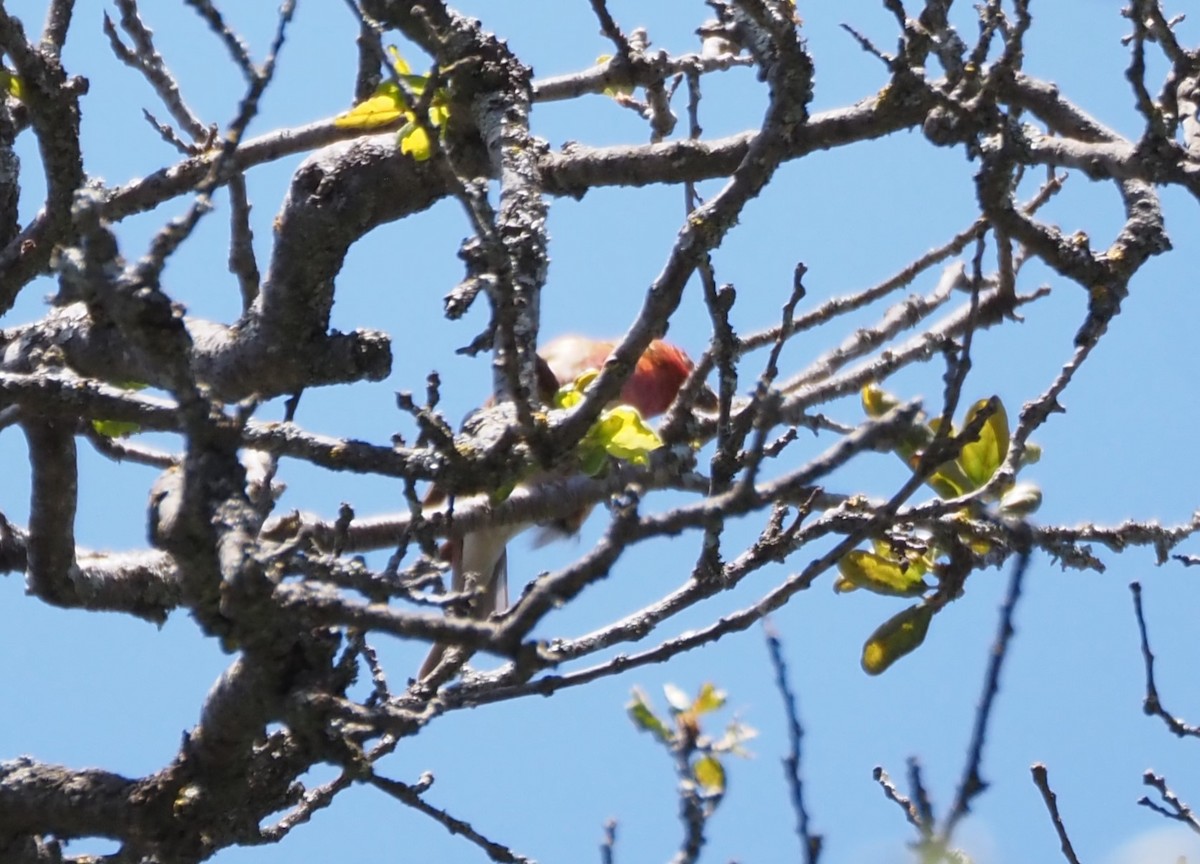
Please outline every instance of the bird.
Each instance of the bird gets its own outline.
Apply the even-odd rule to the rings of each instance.
[[[469,611],[470,616],[481,621],[508,607],[507,576],[507,543],[532,526],[528,524],[510,524],[480,528],[446,542],[439,552],[451,569],[451,589],[455,594],[465,592],[472,584],[477,592]],[[646,348],[614,403],[632,406],[646,419],[661,415],[672,403],[695,365],[684,349],[657,338]],[[595,339],[576,334],[566,334],[552,340],[541,348],[538,357],[538,385],[541,402],[550,403],[556,390],[573,382],[588,370],[600,370],[617,345],[616,341]],[[538,545],[560,536],[568,536],[577,532],[592,508],[588,506],[543,523]],[[436,642],[418,671],[417,681],[423,681],[436,669],[450,646]],[[697,408],[713,411],[717,397],[705,386],[697,399]],[[439,504],[446,496],[435,488],[426,499],[427,504]]]
[[[694,363],[684,350],[661,339],[655,339],[643,352],[633,372],[623,386],[616,403],[633,406],[646,418],[658,416],[667,410],[694,367]],[[615,341],[598,340],[575,334],[567,334],[555,338],[544,346],[539,353],[562,386],[590,369],[600,370],[617,345]],[[696,406],[708,410],[715,408],[715,398],[711,391],[703,390]]]

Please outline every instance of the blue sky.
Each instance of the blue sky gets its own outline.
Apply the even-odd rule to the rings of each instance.
[[[1119,556],[1099,549],[1108,572],[1065,572],[1041,554],[1031,564],[982,772],[993,787],[977,801],[959,839],[979,864],[1056,858],[1058,845],[1028,769],[1044,761],[1081,861],[1122,863],[1151,853],[1118,851],[1164,830],[1166,821],[1136,804],[1145,768],[1162,771],[1185,800],[1200,802],[1195,743],[1176,740],[1142,712],[1141,664],[1128,584],[1141,579],[1166,706],[1196,722],[1194,614],[1200,601],[1194,573],[1138,549]],[[382,773],[413,783],[426,769],[437,776],[427,799],[540,862],[590,859],[607,818],[619,820],[618,861],[656,861],[670,858],[680,839],[670,762],[623,714],[631,687],[642,686],[658,702],[667,681],[692,691],[708,680],[727,691],[732,713],[760,731],[752,759],[731,764],[729,793],[712,823],[706,861],[784,861],[798,856],[779,760],[786,750],[784,719],[758,628],[674,660],[559,694],[445,716],[383,762]],[[873,596],[834,596],[827,576],[773,617],[783,639],[807,735],[804,771],[814,829],[826,836],[826,864],[903,861],[912,830],[870,777],[878,764],[901,782],[908,756],[918,756],[939,814],[950,804],[957,783],[1008,572],[973,573],[964,596],[936,618],[924,647],[876,679],[857,666],[862,641],[901,602]],[[1034,434],[1044,459],[1026,473],[1044,489],[1041,523],[1185,522],[1197,507],[1195,297],[1200,241],[1197,201],[1169,190],[1162,197],[1174,252],[1150,262],[1133,282],[1123,313],[1062,400],[1067,410]],[[167,763],[229,657],[178,613],[161,629],[120,617],[52,609],[25,596],[19,575],[0,579],[0,687],[10,708],[0,714],[0,759],[17,755],[142,775]],[[797,260],[808,265],[809,304],[878,282],[974,220],[973,167],[959,150],[936,150],[913,131],[786,165],[715,256],[718,278],[738,286],[734,323],[744,333],[776,322]],[[445,201],[428,212],[379,229],[353,249],[339,278],[333,326],[383,328],[393,336],[394,368],[388,381],[305,393],[297,420],[314,431],[384,442],[406,424],[394,409],[394,390],[421,391],[430,368],[442,372],[446,414],[457,418],[488,392],[488,366],[453,354],[484,324],[482,308],[458,323],[441,318],[442,297],[462,276],[455,251],[470,229],[457,205]],[[550,202],[551,266],[543,301],[545,335],[574,330],[612,337],[626,328],[683,222],[682,189],[591,191],[583,200]],[[1114,4],[1060,0],[1035,5],[1025,67],[1126,135],[1139,132],[1120,39],[1127,29]],[[277,847],[222,851],[219,864],[340,860],[483,861],[480,851],[377,792],[357,787]],[[64,62],[92,80],[83,116],[87,170],[115,185],[177,159],[140,116],[143,106],[163,116],[149,87],[110,55],[99,27],[103,3],[80,0]],[[1000,395],[1012,414],[1043,390],[1068,356],[1087,301],[1081,288],[1029,265],[1018,288],[1051,287],[1051,296],[1025,310],[1025,321],[978,336],[966,398]],[[278,72],[250,135],[331,116],[348,107],[353,85],[356,25],[342,4],[302,0]],[[609,51],[584,0],[461,3],[542,76],[578,70]],[[837,26],[849,22],[886,49],[895,45],[894,20],[876,2],[799,4],[817,69],[815,111],[869,98],[886,82],[886,71]],[[186,8],[146,2],[145,15],[188,101],[205,121],[225,125],[235,113],[242,86],[213,38]],[[699,538],[685,537],[631,551],[609,577],[551,619],[546,633],[578,634],[639,607],[684,579]],[[81,460],[79,543],[95,548],[141,548],[151,470],[88,457]],[[228,209],[223,201],[167,269],[163,285],[196,316],[230,322],[240,310],[236,280],[224,270]],[[391,481],[317,472],[285,461],[283,506],[333,516],[342,500],[366,516],[402,509],[401,490]],[[598,96],[535,108],[534,131],[552,145],[644,143],[648,132],[633,114]],[[1065,231],[1085,230],[1102,249],[1121,225],[1116,189],[1074,176],[1046,212]],[[707,9],[699,1],[613,2],[608,5],[623,27],[645,26],[657,47],[690,51]],[[701,120],[708,137],[757,126],[764,103],[750,71],[705,78]],[[272,221],[300,156],[254,170],[249,176],[259,266],[268,260]],[[670,623],[664,636],[705,624],[754,600],[809,559],[801,555]],[[0,512],[22,524],[29,509],[23,438],[10,427],[0,434]],[[514,586],[583,552],[602,528],[595,517],[579,540],[535,551],[518,539],[509,555]],[[904,480],[898,461],[881,454],[836,475],[837,491],[886,495]],[[272,32],[274,3],[227,3],[226,14],[261,58]],[[707,342],[708,320],[697,283],[672,322],[671,337],[697,354]],[[883,313],[880,305],[788,349],[795,369]],[[124,255],[137,258],[154,231],[188,204],[182,200],[120,226]],[[423,647],[384,639],[379,652],[394,683],[413,673]],[[908,370],[888,385],[899,394],[937,399],[942,369]],[[49,281],[30,287],[2,326],[41,316]],[[5,7],[35,33],[44,15],[41,0],[7,0]],[[1152,860],[1200,859],[1200,843],[1184,835]],[[849,400],[828,410],[852,423],[862,412]],[[1185,44],[1200,44],[1200,25],[1189,20],[1179,30]],[[25,219],[36,210],[39,190],[31,180],[23,200]],[[756,522],[732,526],[730,544],[753,536]],[[21,140],[28,172],[37,173],[29,136]],[[830,442],[817,438],[794,458],[813,455]],[[917,293],[932,289],[935,272],[911,286]]]

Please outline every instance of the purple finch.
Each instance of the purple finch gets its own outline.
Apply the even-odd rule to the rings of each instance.
[[[472,586],[477,593],[472,602],[469,615],[481,620],[508,607],[507,582],[507,542],[531,526],[526,523],[479,528],[462,537],[448,541],[441,550],[452,571],[451,589],[458,595]],[[687,354],[677,347],[661,340],[655,340],[649,345],[624,385],[616,402],[634,408],[646,419],[662,414],[672,403],[694,366]],[[543,402],[550,403],[557,387],[570,384],[589,370],[600,370],[615,346],[616,342],[595,340],[575,335],[566,335],[555,339],[543,347],[539,359],[539,396]],[[546,524],[546,536],[569,535],[577,531],[592,508],[588,507],[562,516]],[[418,673],[418,680],[423,680],[438,666],[449,646],[439,643],[434,645]],[[710,409],[715,401],[712,391],[704,389],[699,400],[699,407]],[[434,489],[426,503],[440,503],[441,493]]]

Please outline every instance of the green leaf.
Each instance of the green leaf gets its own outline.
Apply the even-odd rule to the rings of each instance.
[[[691,706],[691,710],[697,715],[711,712],[723,707],[726,701],[726,695],[723,691],[717,690],[712,683],[706,682],[702,686],[699,694]]]
[[[692,770],[693,777],[700,786],[709,794],[723,794],[726,788],[726,774],[721,762],[715,757],[711,755],[705,755],[696,761]]]
[[[418,162],[426,161],[431,157],[433,150],[432,142],[426,130],[412,120],[399,132],[400,147],[402,154],[411,155]]]
[[[998,398],[994,397],[997,407],[984,423],[978,439],[963,446],[957,458],[938,465],[925,481],[942,498],[955,498],[972,492],[986,484],[1003,462],[1009,446],[1009,431],[1006,413]],[[939,421],[935,419],[927,423],[915,423],[900,436],[893,449],[914,471],[918,469],[923,453],[933,441],[939,429]],[[873,383],[869,383],[860,391],[864,411],[870,418],[878,418],[900,404],[897,398]],[[983,410],[991,404],[991,400],[980,400],[967,412],[967,425]],[[955,434],[953,427],[947,433]]]
[[[590,444],[586,441],[581,443],[579,450],[580,468],[587,476],[596,477],[603,474],[608,464],[608,454],[602,445],[594,443]]]
[[[429,110],[429,119],[432,126],[439,129],[444,126],[449,119],[450,114],[448,104],[448,95],[444,90],[439,90],[435,95]]]
[[[403,76],[410,75],[412,70],[409,64],[404,59],[397,48],[393,45],[389,45],[386,50],[392,61],[392,65],[394,70],[398,76]]]
[[[862,669],[870,675],[879,675],[901,657],[911,652],[921,645],[925,637],[934,611],[932,607],[925,604],[917,604],[901,612],[884,622],[871,636],[864,645],[861,661]]]
[[[340,128],[348,128],[366,130],[388,125],[409,114],[406,107],[404,98],[397,84],[392,81],[386,81],[381,83],[372,96],[355,106],[350,110],[336,116],[333,121],[334,125]]]
[[[639,465],[649,464],[649,453],[661,447],[662,442],[655,430],[648,425],[636,409],[627,405],[620,405],[602,413],[598,422],[589,432],[587,437],[594,437],[601,443],[608,454],[618,459]]]
[[[108,438],[123,438],[138,432],[142,429],[139,424],[130,421],[108,420],[92,420],[91,425],[98,434]]]
[[[889,539],[882,537],[874,537],[872,543],[875,554],[903,565],[907,563],[909,568],[922,577],[932,569],[935,562],[936,554],[922,545],[916,547],[906,546],[902,549],[897,549]]]
[[[24,86],[19,76],[12,73],[0,66],[0,88],[9,95],[19,100],[24,100]]]
[[[634,688],[632,692],[632,698],[627,707],[627,712],[636,727],[651,734],[660,741],[669,744],[672,736],[671,730],[652,710],[644,693],[638,688]]]
[[[941,498],[946,499],[959,497],[976,488],[955,461],[949,461],[940,465],[925,481]],[[916,468],[916,459],[912,467]]]
[[[924,582],[922,569],[912,565],[906,565],[878,554],[859,550],[854,550],[845,554],[838,563],[839,576],[834,585],[835,590],[842,593],[861,588],[879,594],[888,596],[911,597],[918,596],[931,587]]]
[[[934,421],[928,424],[917,422],[904,431],[893,447],[894,452],[915,472],[919,467],[922,454],[934,438],[938,423]],[[940,497],[947,498],[957,497],[963,493],[964,483],[961,472],[953,462],[947,462],[934,471],[925,481]],[[901,401],[872,382],[862,387],[861,398],[864,411],[871,419],[877,419],[900,405]]]
[[[983,424],[978,440],[968,443],[963,446],[957,461],[963,472],[972,484],[970,491],[980,488],[988,482],[1003,462],[1007,454],[1010,438],[1007,416],[1003,404],[994,396],[995,409]],[[967,413],[965,425],[970,425],[977,416],[991,405],[993,400],[981,400],[974,404]]]
[[[392,67],[397,79],[415,96],[420,97],[428,86],[429,76],[413,74],[410,64],[404,59],[395,46],[388,46],[387,51],[392,60]]]
[[[880,418],[890,410],[899,406],[900,402],[896,397],[880,388],[877,384],[871,382],[863,386],[860,394],[863,408],[868,417],[875,419]]]
[[[102,419],[90,421],[93,428],[100,435],[110,438],[119,438],[126,437],[141,431],[140,425],[131,421],[124,421]],[[147,383],[134,380],[112,382],[116,386],[128,391],[139,391],[148,387]]]
[[[582,401],[586,390],[599,374],[598,370],[590,369],[581,374],[572,382],[561,387],[554,396],[553,403],[555,408],[566,409],[573,407]]]
[[[413,75],[408,64],[394,47],[389,47],[393,69],[404,91],[395,79],[380,82],[373,95],[350,110],[336,116],[333,122],[339,128],[369,130],[392,124],[403,118],[407,120],[397,136],[401,153],[410,155],[418,162],[430,159],[434,146],[425,124],[418,123],[410,101],[421,99],[429,85],[430,76]],[[449,118],[449,95],[440,89],[433,94],[427,116],[428,127],[441,130]]]
[[[925,481],[941,498],[953,498],[966,494],[976,488],[973,482],[965,473],[956,458],[939,464]],[[928,423],[929,437],[921,449],[931,444],[941,428],[940,418],[934,418]],[[916,471],[921,453],[911,461],[912,466]],[[956,431],[952,423],[945,435],[954,436]]]
[[[606,468],[608,456],[640,466],[649,463],[649,454],[663,445],[656,431],[648,425],[636,409],[627,405],[618,405],[602,412],[580,443],[578,451],[583,471],[594,477]],[[570,409],[581,402],[586,391],[599,374],[597,370],[587,370],[570,383],[559,388],[552,400],[556,409]]]

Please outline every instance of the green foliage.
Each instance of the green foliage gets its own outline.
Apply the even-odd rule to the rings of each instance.
[[[663,685],[664,695],[668,704],[669,720],[659,716],[654,710],[646,694],[639,688],[634,688],[627,711],[636,728],[651,734],[677,761],[686,781],[694,783],[714,808],[728,787],[726,769],[721,757],[726,754],[744,757],[749,755],[742,745],[758,733],[735,718],[727,724],[723,733],[715,738],[704,733],[703,719],[726,705],[726,694],[710,683],[704,683],[695,697],[689,697],[683,690],[672,684]]]
[[[635,687],[631,701],[627,706],[627,712],[636,727],[651,734],[662,743],[670,743],[672,736],[670,727],[654,713],[645,694],[639,689]]]
[[[718,759],[711,755],[704,755],[693,764],[693,776],[696,781],[706,792],[715,793],[723,793],[726,788],[726,776],[724,767]]]
[[[875,593],[891,596],[908,597],[921,596],[930,586],[922,579],[925,569],[905,560],[898,561],[884,555],[854,549],[841,558],[838,564],[839,576],[834,586],[836,591],[843,593],[862,588]]]
[[[0,89],[9,95],[19,100],[24,100],[24,86],[19,76],[0,66]]]
[[[124,438],[142,431],[140,425],[134,422],[106,419],[96,419],[91,421],[92,428],[100,435],[109,438]],[[142,390],[148,385],[144,382],[132,381],[123,381],[116,384],[124,390],[135,391]]]
[[[946,598],[925,594],[940,587],[951,551],[936,539],[910,526],[896,526],[887,537],[874,538],[872,551],[852,550],[839,559],[835,590],[844,593],[860,589],[887,596],[926,598],[880,624],[864,645],[861,666],[869,674],[878,674],[922,644],[934,614],[945,606]],[[956,456],[937,465],[924,480],[943,499],[957,498],[984,490],[1008,457],[1011,436],[1006,411],[998,397],[976,401],[966,412],[962,428],[977,430],[975,437],[962,443]],[[995,505],[999,517],[1021,519],[1038,510],[1043,496],[1035,483],[1009,483],[976,498],[984,505]],[[919,419],[893,442],[893,450],[913,471],[923,467],[924,454],[938,437],[941,425],[937,419],[926,422]],[[949,543],[970,561],[971,554],[982,556],[992,551],[992,543],[969,530],[967,510],[961,512],[963,528]],[[862,405],[867,416],[877,419],[899,405],[901,401],[872,383],[862,388]],[[1034,445],[1027,445],[1017,469],[1037,461],[1042,451]],[[951,426],[944,437],[952,438],[961,434]],[[934,578],[935,585],[926,581],[927,574]]]
[[[397,80],[386,80],[377,87],[373,95],[350,110],[335,117],[333,122],[337,127],[365,130],[369,130],[389,125],[402,118],[407,119],[397,135],[401,152],[412,156],[417,162],[429,159],[433,151],[433,144],[424,125],[420,123],[414,110],[416,101],[422,100],[430,82],[430,77],[411,74],[411,69],[395,48],[389,48]],[[449,98],[446,90],[438,89],[432,94],[426,118],[428,127],[442,131],[449,118]]]
[[[880,674],[901,657],[915,650],[924,640],[935,609],[931,606],[922,603],[910,607],[890,618],[877,628],[864,645],[861,660],[863,670],[872,675]]]
[[[994,398],[994,408],[983,422],[978,439],[964,444],[955,462],[970,483],[967,491],[973,491],[986,485],[1005,460],[1008,451],[1010,436],[1006,410],[999,398]],[[980,400],[968,410],[963,426],[970,426],[993,404],[993,400]]]
[[[662,442],[653,428],[649,426],[636,409],[627,405],[618,405],[603,412],[581,441],[578,449],[582,470],[590,476],[600,475],[607,466],[609,457],[639,465],[648,464],[650,453],[662,446]],[[556,392],[554,406],[560,409],[570,408],[581,402],[587,389],[599,374],[595,370],[590,370]]]
[[[91,425],[98,434],[108,438],[120,438],[127,437],[140,431],[140,425],[130,421],[108,420],[92,420]]]
[[[968,427],[988,411],[976,439],[963,444],[956,458],[942,463],[924,480],[942,498],[959,497],[983,488],[1003,463],[1008,451],[1010,436],[1006,410],[998,397],[976,402],[967,412],[963,428]],[[914,470],[919,466],[924,453],[939,431],[939,421],[935,419],[927,423],[916,423],[904,432],[893,451]],[[863,387],[861,396],[864,410],[870,418],[878,418],[899,404],[899,400],[873,383]],[[947,436],[957,435],[952,426]]]

